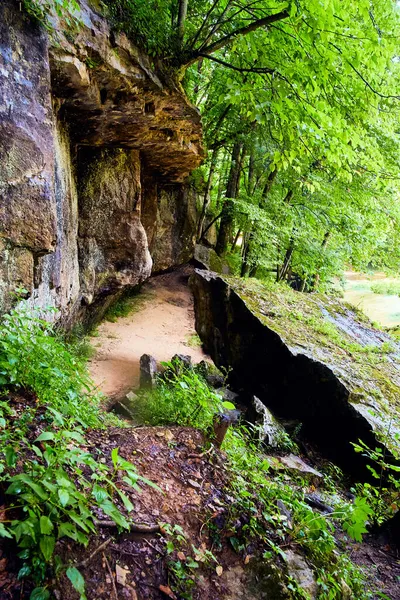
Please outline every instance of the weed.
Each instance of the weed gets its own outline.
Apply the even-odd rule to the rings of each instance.
[[[186,345],[193,348],[200,348],[202,345],[202,343],[198,335],[196,334],[191,334],[190,336],[189,334],[187,341],[186,340]]]
[[[230,408],[215,391],[210,389],[203,377],[192,369],[183,369],[175,363],[164,363],[166,370],[163,377],[159,378],[157,387],[150,392],[140,394],[135,407],[135,415],[138,421],[152,425],[163,425],[176,424],[197,427],[210,433],[214,417],[218,413],[225,407]]]
[[[166,549],[168,558],[167,562],[171,579],[170,583],[173,591],[186,600],[192,599],[192,591],[195,585],[196,571],[202,566],[209,568],[218,562],[215,556],[206,547],[197,548],[189,542],[187,535],[179,525],[172,525],[164,522],[161,526],[163,536],[166,540]]]

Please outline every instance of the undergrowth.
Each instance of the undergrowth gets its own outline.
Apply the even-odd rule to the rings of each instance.
[[[225,408],[235,408],[229,402],[225,402],[214,390],[210,389],[202,375],[194,370],[184,368],[181,362],[177,360],[169,363],[163,363],[166,370],[163,376],[158,379],[157,387],[151,391],[139,394],[134,410],[135,418],[140,422],[150,425],[167,425],[176,424],[198,428],[211,434],[214,416],[219,413]]]
[[[82,358],[71,353],[71,348],[53,328],[50,324],[28,309],[17,308],[4,317],[0,326],[0,489],[7,501],[0,524],[0,537],[7,538],[16,546],[21,565],[18,579],[29,578],[25,589],[35,586],[30,596],[31,600],[45,600],[51,596],[46,581],[65,572],[75,589],[85,598],[83,578],[75,566],[62,564],[57,552],[57,540],[66,537],[87,546],[90,534],[95,532],[98,512],[114,520],[119,529],[129,529],[129,520],[126,515],[134,509],[130,499],[115,485],[118,477],[136,490],[139,482],[153,485],[138,475],[134,465],[120,457],[117,448],[113,449],[108,464],[95,459],[86,449],[85,429],[104,426],[104,420],[99,409],[99,396],[95,393]]]
[[[312,566],[317,579],[319,600],[340,600],[349,592],[349,598],[360,600],[372,599],[373,594],[366,590],[363,574],[343,552],[338,552],[337,528],[351,538],[361,541],[365,526],[372,513],[372,508],[364,496],[357,497],[353,503],[343,500],[338,502],[333,513],[325,514],[315,513],[303,498],[310,484],[306,479],[292,479],[286,474],[273,471],[261,445],[247,424],[228,429],[223,445],[226,461],[224,468],[228,470],[229,485],[225,491],[227,500],[218,515],[210,514],[207,523],[214,547],[221,550],[223,541],[228,539],[234,550],[245,558],[251,556],[258,556],[267,562],[280,564],[279,572],[284,574],[281,583],[293,598],[308,598],[285,569],[285,548],[294,547],[301,548],[308,561]],[[212,442],[212,423],[216,413],[221,409],[222,399],[207,384],[203,377],[193,369],[177,369],[176,365],[167,364],[167,370],[156,389],[144,394],[139,398],[138,411],[144,421],[153,425],[174,424],[201,428]],[[327,477],[327,491],[332,492],[332,477]],[[193,568],[185,571],[190,583],[193,577]]]

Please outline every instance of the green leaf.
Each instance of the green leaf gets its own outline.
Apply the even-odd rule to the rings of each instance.
[[[76,540],[76,535],[77,529],[75,524],[70,523],[66,522],[67,523],[61,523],[58,528],[58,538],[64,537],[65,536],[70,538],[74,540]]]
[[[64,507],[68,504],[70,496],[67,490],[60,488],[62,489],[58,489],[58,494],[60,501],[61,505]]]
[[[118,453],[119,449],[118,448],[114,448],[111,453],[111,456],[114,467],[116,467],[118,462],[118,457],[119,459]]]
[[[46,588],[42,587],[36,587],[32,592],[30,596],[30,600],[47,600],[50,598],[50,594],[48,590]]]
[[[40,548],[40,549],[46,561],[49,561],[53,554],[55,545],[55,541],[56,541],[54,536],[50,536],[46,535],[42,537],[41,536],[39,544]]]
[[[134,509],[134,506],[130,500],[122,491],[118,490],[118,493],[127,511],[130,512]]]
[[[41,533],[46,535],[51,533],[54,527],[53,523],[52,522],[49,517],[42,515],[40,518],[40,529]]]
[[[18,482],[22,482],[27,485],[35,492],[37,496],[43,500],[47,500],[48,496],[46,492],[43,487],[34,482],[31,477],[26,474],[21,474],[14,476],[11,480],[16,483],[16,487],[14,488],[12,483],[6,491],[6,493],[20,493],[15,489],[18,489]]]
[[[19,571],[17,577],[18,581],[19,580],[30,575],[31,573],[31,567],[28,565],[24,565]]]
[[[16,453],[13,447],[8,445],[5,449],[5,457],[7,466],[11,467],[15,466],[16,461],[17,457]]]
[[[7,538],[11,538],[13,537],[10,532],[6,529],[3,523],[0,523],[0,537]]]
[[[51,441],[55,439],[55,437],[54,433],[50,432],[43,432],[36,438],[35,442],[44,441]]]
[[[235,408],[236,408],[234,404],[228,401],[223,401],[222,404],[223,408],[227,409],[228,410],[235,410]]]
[[[101,503],[109,497],[109,496],[108,492],[97,484],[95,484],[92,491],[92,495],[93,495],[97,502]]]
[[[80,600],[86,600],[85,591],[85,581],[83,577],[77,568],[73,567],[69,567],[66,572],[67,576],[75,590],[80,594]]]
[[[72,439],[76,441],[80,444],[85,444],[85,439],[80,433],[73,431],[64,431],[62,436],[68,439]]]
[[[33,444],[32,446],[31,444],[31,448],[39,458],[41,458],[43,457],[43,453],[42,452],[37,446]]]

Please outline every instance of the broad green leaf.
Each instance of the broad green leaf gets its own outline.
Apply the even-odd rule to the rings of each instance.
[[[11,538],[13,537],[11,533],[6,529],[3,523],[0,523],[0,538]]]
[[[69,567],[66,572],[67,576],[75,590],[80,594],[80,600],[86,600],[85,591],[85,581],[83,577],[78,569],[74,567]]]
[[[47,600],[50,598],[50,594],[48,590],[46,588],[42,587],[36,587],[32,592],[30,596],[30,600]]]
[[[49,561],[53,554],[55,545],[55,541],[56,541],[54,536],[45,535],[40,538],[39,545],[43,555],[46,561]]]
[[[49,517],[42,515],[40,518],[40,529],[41,533],[46,535],[51,533],[54,527],[53,523],[52,522]]]
[[[35,442],[44,441],[51,441],[55,439],[55,437],[54,433],[50,432],[43,432],[36,438]]]
[[[61,505],[64,507],[68,504],[70,497],[68,491],[62,488],[61,488],[59,489],[58,490],[58,494]]]

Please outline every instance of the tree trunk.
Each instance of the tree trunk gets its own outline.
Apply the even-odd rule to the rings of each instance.
[[[250,266],[248,263],[248,258],[250,254],[251,248],[251,243],[254,236],[251,230],[248,235],[248,240],[243,252],[243,258],[241,270],[241,276],[243,277],[247,275],[254,276],[257,269],[256,265],[250,268]],[[260,209],[269,193],[277,175],[277,169],[275,168],[268,176],[267,180],[265,184],[259,205]],[[249,165],[249,182],[250,180],[250,176],[251,162]]]
[[[216,168],[218,154],[219,148],[214,148],[211,159],[209,174],[204,195],[202,211],[199,219],[197,231],[197,235],[196,239],[199,241],[202,237],[204,222],[207,210],[210,203],[210,193],[212,185],[213,176]]]
[[[331,233],[330,231],[327,231],[324,236],[323,243],[322,241],[321,248],[321,255],[318,266],[317,267],[316,272],[313,277],[312,290],[312,291],[316,291],[318,287],[320,279],[319,271],[322,266],[323,262],[323,254],[328,244]]]
[[[232,244],[231,250],[232,252],[234,251],[236,246],[241,233],[241,229],[239,228]]]
[[[179,0],[178,21],[178,38],[181,47],[183,44],[185,30],[185,26],[187,14],[188,4],[188,0]]]
[[[288,247],[286,251],[284,260],[282,266],[277,273],[277,282],[283,281],[286,277],[288,273],[290,266],[295,246],[295,242],[294,237],[295,230],[293,230],[292,236],[291,236]]]
[[[231,165],[226,190],[226,195],[222,210],[222,214],[216,247],[216,252],[221,256],[226,252],[232,223],[231,206],[231,199],[235,199],[238,191],[240,177],[241,155],[243,144],[237,141],[234,145],[232,152]]]

